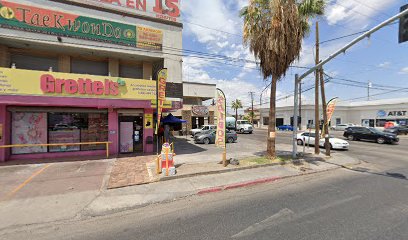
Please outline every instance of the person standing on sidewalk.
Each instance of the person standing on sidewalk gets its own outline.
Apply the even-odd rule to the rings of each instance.
[[[169,143],[170,141],[170,127],[167,123],[164,127],[164,134],[165,142]]]

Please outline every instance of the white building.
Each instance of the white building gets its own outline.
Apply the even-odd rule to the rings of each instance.
[[[330,125],[333,126],[343,123],[351,123],[364,126],[377,127],[383,127],[386,121],[392,121],[402,125],[408,125],[408,98],[399,98],[397,99],[388,99],[368,101],[358,102],[351,102],[353,103],[339,101],[334,112]],[[293,125],[293,106],[282,106],[276,108],[276,126],[285,125]],[[315,108],[313,104],[307,104],[301,106],[301,126],[303,130],[310,124],[314,124]],[[263,108],[261,111],[261,127],[267,127],[268,123],[269,108]],[[323,120],[322,109],[320,105],[320,119]]]

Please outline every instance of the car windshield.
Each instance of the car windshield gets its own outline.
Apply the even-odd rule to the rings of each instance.
[[[249,124],[249,122],[247,121],[241,121],[240,124]]]

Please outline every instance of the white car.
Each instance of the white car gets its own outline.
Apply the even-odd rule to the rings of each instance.
[[[332,127],[333,130],[338,131],[345,131],[346,128],[350,127],[355,126],[354,124],[350,123],[346,124],[339,124],[335,126]]]
[[[297,136],[297,144],[302,146],[305,142],[305,145],[314,145],[315,141],[315,133],[303,132],[305,133],[299,133]],[[337,138],[330,136],[329,141],[331,149],[344,150],[348,150],[349,148],[349,144],[347,141]],[[325,143],[325,139],[322,137],[319,141],[319,145],[320,147],[324,147]]]
[[[194,137],[195,135],[204,131],[216,129],[216,125],[205,125],[200,128],[196,129],[194,129],[190,130],[190,134]]]

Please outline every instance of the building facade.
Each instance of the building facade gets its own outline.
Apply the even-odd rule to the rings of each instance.
[[[175,112],[173,115],[187,121],[184,127],[184,131],[188,132],[192,129],[200,128],[202,126],[208,124],[215,124],[215,116],[214,112],[215,108],[211,105],[207,106],[203,105],[203,102],[208,100],[215,99],[216,88],[216,84],[210,84],[189,82],[183,81],[183,108]]]
[[[348,103],[339,102],[336,107],[330,123],[331,127],[339,124],[350,123],[370,127],[384,127],[384,123],[391,121],[401,125],[408,125],[408,98],[400,98],[398,99],[389,99],[368,101]],[[293,125],[293,106],[283,106],[281,107],[277,107],[276,114],[276,126],[285,125]],[[302,105],[301,112],[301,128],[305,129],[309,126],[315,124],[314,119],[314,105],[308,104]],[[261,110],[264,117],[261,118],[261,125],[266,128],[268,124],[268,115],[269,109],[265,108]],[[323,120],[322,111],[320,107],[321,122]]]
[[[139,1],[57,0],[53,1],[39,0],[0,0],[0,145],[77,143],[100,142],[110,142],[109,151],[112,156],[124,153],[153,153],[153,128],[156,117],[156,76],[160,69],[167,68],[166,100],[164,104],[166,111],[182,108],[182,25],[179,21],[180,11],[179,0],[170,5],[155,0]],[[104,145],[93,144],[76,146],[46,146],[16,147],[0,150],[0,161],[19,159],[27,159],[98,155],[103,155],[106,150]]]

